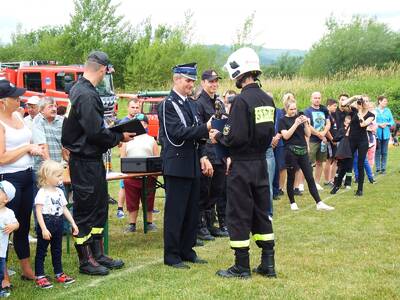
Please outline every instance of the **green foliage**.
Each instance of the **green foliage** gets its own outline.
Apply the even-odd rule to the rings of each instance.
[[[265,76],[270,77],[282,77],[293,78],[299,71],[303,63],[303,57],[297,56],[290,56],[288,52],[287,52],[282,55],[278,57],[277,61],[274,64],[263,67],[263,72]]]
[[[390,30],[386,24],[380,23],[373,19],[359,17],[355,16],[349,24],[341,24],[331,17],[326,23],[328,32],[320,41],[313,45],[311,49],[305,58],[304,64],[301,70],[302,74],[311,77],[318,77],[331,76],[339,72],[347,72],[357,67],[366,66],[376,66],[382,68],[387,63],[391,61],[400,61],[399,45],[400,35]]]
[[[170,88],[172,75],[171,70],[174,65],[179,64],[193,62],[197,62],[199,72],[212,67],[218,69],[217,62],[217,53],[213,49],[200,45],[192,45],[187,42],[191,35],[187,30],[190,26],[190,20],[186,19],[184,26],[171,27],[166,25],[159,25],[154,31],[149,18],[138,28],[139,37],[132,47],[131,51],[126,60],[125,89],[136,91],[150,89],[166,89]]]

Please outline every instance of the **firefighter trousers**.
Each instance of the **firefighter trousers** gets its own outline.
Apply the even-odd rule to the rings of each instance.
[[[231,248],[247,248],[250,244],[250,232],[258,246],[263,248],[266,243],[269,247],[273,247],[274,243],[274,235],[271,221],[268,215],[270,194],[266,160],[232,160],[231,170],[227,178],[227,207],[226,211],[227,225],[230,238],[230,244]]]
[[[105,167],[102,159],[93,159],[83,158],[71,155],[69,162],[70,174],[73,193],[73,207],[74,219],[79,229],[79,234],[74,238],[76,244],[80,245],[91,239],[91,235],[102,235],[103,231],[108,215],[108,192]]]

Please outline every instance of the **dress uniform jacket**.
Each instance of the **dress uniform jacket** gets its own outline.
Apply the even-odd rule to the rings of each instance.
[[[194,103],[188,99],[183,101],[179,95],[172,90],[169,96],[160,104],[159,109],[160,131],[159,135],[162,146],[163,172],[164,176],[172,176],[190,178],[200,177],[199,154],[199,147],[198,140],[208,137],[208,132],[206,124],[200,124]],[[180,117],[173,103],[177,106],[182,114]],[[182,123],[181,116],[185,119],[186,125]],[[165,114],[163,110],[165,106]]]

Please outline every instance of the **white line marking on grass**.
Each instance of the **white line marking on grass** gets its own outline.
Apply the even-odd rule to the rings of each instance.
[[[100,285],[106,281],[114,280],[127,274],[136,272],[144,268],[163,262],[163,259],[159,259],[148,263],[137,265],[127,268],[120,270],[111,270],[112,273],[108,275],[98,277],[92,276],[93,280],[89,282],[83,284],[79,284],[76,288],[75,287],[68,287],[68,290],[62,291],[55,295],[53,299],[65,298],[65,296],[72,294],[78,295],[80,291],[84,290],[88,290],[88,288],[92,288]],[[91,275],[86,275],[89,276]]]

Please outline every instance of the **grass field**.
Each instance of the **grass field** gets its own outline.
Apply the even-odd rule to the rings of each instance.
[[[38,290],[33,283],[20,280],[14,251],[10,250],[10,266],[17,270],[17,275],[11,277],[15,287],[11,296],[15,299],[193,299],[392,299],[400,298],[400,225],[398,218],[400,214],[399,187],[399,170],[400,148],[390,148],[389,174],[380,176],[376,185],[366,183],[365,196],[361,198],[355,198],[352,191],[343,190],[332,198],[326,190],[321,195],[327,202],[337,208],[332,212],[317,212],[309,193],[297,199],[301,211],[295,212],[290,211],[288,201],[286,197],[274,202],[275,207],[274,224],[276,239],[276,267],[278,274],[278,279],[266,279],[256,275],[250,280],[223,280],[214,275],[216,270],[231,265],[233,260],[233,254],[228,245],[228,239],[219,239],[197,249],[199,255],[210,262],[206,265],[195,265],[189,270],[176,270],[163,266],[162,213],[154,216],[159,231],[143,235],[141,220],[138,224],[139,232],[124,235],[123,230],[127,222],[126,218],[121,220],[115,217],[116,206],[110,206],[109,218],[110,222],[110,255],[124,259],[126,264],[124,269],[115,271],[105,277],[90,277],[78,273],[75,250],[68,256],[64,250],[64,270],[78,280],[67,289],[55,283],[55,288],[48,290]],[[259,250],[253,242],[251,248],[251,265],[256,266],[259,262]],[[162,210],[163,204],[162,192],[159,191],[155,206]],[[113,182],[110,186],[111,194],[115,197],[118,190],[118,182]],[[46,262],[46,273],[52,276],[51,260],[49,256]],[[114,167],[118,170],[118,162],[116,158]]]
[[[127,218],[120,220],[115,217],[116,205],[110,206],[109,218],[110,226],[110,255],[124,259],[126,264],[124,269],[113,271],[107,277],[91,277],[79,274],[77,267],[77,257],[73,246],[71,255],[63,252],[64,270],[78,280],[67,289],[55,283],[54,288],[49,290],[38,290],[33,283],[20,280],[18,265],[14,251],[10,248],[10,264],[18,273],[10,279],[15,287],[10,299],[400,299],[400,223],[398,219],[400,214],[400,196],[399,174],[400,148],[391,148],[389,155],[389,173],[379,177],[377,185],[365,184],[365,196],[357,199],[353,195],[354,191],[341,190],[339,194],[332,197],[327,190],[321,196],[327,203],[336,207],[334,212],[317,212],[313,201],[308,193],[296,199],[301,210],[297,212],[290,211],[287,196],[278,201],[274,201],[274,227],[276,239],[276,267],[278,274],[278,279],[266,279],[256,275],[250,280],[223,280],[214,275],[217,269],[230,266],[233,261],[233,252],[229,248],[228,239],[219,239],[197,249],[199,256],[208,260],[209,264],[192,266],[191,270],[177,270],[166,267],[162,264],[163,250],[162,229],[163,191],[157,190],[156,207],[161,209],[161,214],[154,215],[159,231],[145,235],[142,231],[141,217],[139,217],[138,232],[124,235],[123,230],[127,223]],[[251,266],[258,266],[260,251],[253,242],[251,248]],[[118,181],[109,183],[111,195],[116,198],[119,186]],[[46,261],[46,273],[53,277],[50,256]],[[114,149],[113,169],[119,171],[119,160]],[[121,104],[120,117],[126,114],[126,105]],[[34,258],[35,245],[30,248]]]

